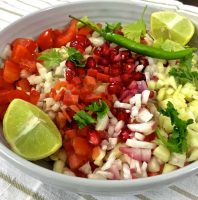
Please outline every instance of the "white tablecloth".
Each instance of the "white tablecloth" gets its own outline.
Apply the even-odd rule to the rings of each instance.
[[[141,194],[128,196],[120,198],[121,197],[104,197],[85,195],[81,195],[68,192],[61,190],[56,189],[37,180],[25,174],[10,164],[4,159],[0,158],[0,200],[31,200],[35,199],[38,200],[190,200],[198,200],[198,175],[193,176],[186,179],[182,181],[175,183],[171,186],[160,189],[146,192],[142,192]],[[59,4],[70,1],[68,0],[0,0],[0,29],[2,29],[14,21],[18,19],[23,16],[40,9]],[[167,4],[173,0],[167,0],[163,2]]]

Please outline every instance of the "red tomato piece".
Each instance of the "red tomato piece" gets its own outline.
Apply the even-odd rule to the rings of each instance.
[[[50,27],[50,29],[48,29],[41,33],[38,38],[37,41],[39,47],[42,51],[53,47],[53,42],[54,34],[53,36],[53,31]]]
[[[61,112],[57,112],[59,113],[56,115],[56,120],[57,126],[61,129],[65,126],[67,119],[65,115]]]
[[[14,49],[16,47],[14,46],[21,45],[28,49],[29,52],[34,53],[37,49],[38,45],[37,42],[33,41],[35,40],[24,38],[18,38],[14,40],[11,45]]]
[[[77,131],[76,129],[70,129],[65,131],[65,136],[66,134],[67,138],[72,139],[76,137]]]
[[[101,73],[97,73],[97,77],[96,77],[98,81],[104,82],[108,83],[106,82],[109,82],[109,77],[111,76]]]
[[[19,63],[23,60],[32,60],[34,59],[33,55],[29,52],[27,48],[20,44],[14,46],[12,51],[11,58],[14,62]]]
[[[86,139],[76,136],[78,137],[73,138],[72,144],[75,152],[77,155],[86,156],[88,156],[90,154],[91,148]]]
[[[26,79],[22,79],[17,82],[17,86],[21,88],[22,90],[26,92],[30,92],[31,88],[29,81]]]
[[[94,101],[99,101],[97,100],[101,99],[101,95],[97,94],[91,94],[83,96],[82,101],[83,101],[87,103],[92,103]]]
[[[30,100],[29,94],[28,96],[24,91],[18,90],[11,90],[9,91],[1,91],[0,94],[0,105],[4,104],[8,104],[9,103],[14,99],[18,98],[29,102]]]
[[[36,105],[40,97],[40,93],[39,92],[35,90],[31,90],[30,95],[30,101],[31,103]]]
[[[95,78],[94,78],[90,76],[86,76],[83,81],[84,86],[90,88],[91,90],[96,86],[96,82]]]
[[[87,70],[87,75],[90,76],[95,77],[96,78],[98,71],[95,69],[90,68],[90,69]]]
[[[65,93],[64,96],[63,103],[68,106],[73,105],[79,104],[78,103],[79,95],[73,95]]]
[[[3,120],[3,118],[8,106],[8,104],[2,104],[4,105],[0,105],[0,119]]]
[[[66,45],[66,43],[70,42],[70,41],[74,40],[77,32],[77,21],[75,20],[71,20],[70,24],[69,25],[69,26],[64,33],[57,37],[55,37],[54,46],[55,47],[60,47]]]
[[[6,82],[10,83],[14,83],[16,81],[20,78],[20,69],[18,65],[19,64],[17,64],[10,60],[6,60],[4,64],[3,78]]]
[[[78,130],[78,135],[84,137],[86,137],[87,136],[89,132],[90,126],[85,126],[85,127]]]
[[[31,73],[36,73],[37,72],[36,61],[32,60],[24,59],[25,60],[21,60],[20,64],[20,68],[23,69],[24,69]]]
[[[75,170],[82,166],[88,159],[86,157],[77,155],[78,154],[72,153],[74,154],[70,154],[68,157],[68,163],[71,170]]]
[[[91,27],[85,26],[83,27],[78,30],[78,34],[86,36],[92,33],[93,33],[93,29],[89,28]]]

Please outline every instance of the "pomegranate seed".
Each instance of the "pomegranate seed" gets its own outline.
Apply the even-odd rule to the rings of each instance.
[[[99,58],[98,64],[107,66],[109,63],[108,59],[103,57],[104,58]]]
[[[133,80],[128,87],[130,90],[138,90],[138,86],[137,82]]]
[[[117,117],[117,119],[125,121],[128,121],[126,120],[130,117],[128,113],[125,113],[127,112],[123,109],[119,109],[116,117]]]
[[[132,73],[133,72],[135,68],[135,64],[123,64],[123,72],[126,73]]]
[[[95,68],[96,66],[96,62],[94,58],[92,57],[88,57],[86,62],[86,66],[89,68]]]
[[[86,72],[84,68],[78,68],[76,69],[77,71],[78,76],[83,77],[81,76],[85,76]]]
[[[155,92],[154,91],[150,91],[150,93],[149,98],[153,98],[155,96]]]
[[[121,80],[120,76],[115,76],[117,77],[110,77],[109,81],[110,83],[117,82],[121,82]]]
[[[128,86],[129,82],[130,83],[132,79],[132,75],[127,73],[125,73],[121,75],[121,79],[124,85]]]
[[[133,79],[137,81],[146,80],[145,75],[143,73],[139,72],[134,72],[133,75]]]
[[[131,64],[135,64],[135,59],[134,58],[130,58],[126,60],[126,63]]]
[[[96,131],[93,131],[89,132],[88,136],[88,140],[90,144],[98,146],[96,145],[98,145],[102,142],[101,141],[100,133]]]
[[[121,74],[121,72],[119,68],[115,68],[111,67],[110,70],[110,75],[113,76],[117,76]]]
[[[111,94],[120,94],[122,92],[123,88],[122,84],[119,82],[112,82],[114,83],[110,83],[108,86],[108,93]]]
[[[131,57],[131,52],[127,50],[122,51],[120,52],[121,56],[121,59],[124,60],[129,59],[127,58]]]
[[[101,47],[96,47],[95,49],[94,47],[93,53],[98,56],[102,55],[101,54],[101,49],[102,51]]]
[[[112,68],[116,68],[120,69],[121,67],[120,63],[112,63],[111,66]]]
[[[81,45],[79,44],[74,47],[79,51],[80,51],[81,54],[83,54],[85,50],[85,48]]]
[[[83,35],[78,34],[77,36],[76,34],[76,39],[77,41],[85,44],[87,39],[87,37]]]
[[[106,42],[101,46],[102,50],[102,55],[105,56],[109,56],[110,51],[110,47],[109,43]]]
[[[124,128],[121,132],[119,136],[119,138],[122,142],[126,142],[126,140],[130,138],[130,134],[131,132],[128,128]]]
[[[75,69],[75,64],[71,61],[66,61],[66,64],[65,62],[66,67],[67,67],[73,70]]]
[[[67,81],[71,81],[75,75],[75,71],[69,68],[66,70],[66,79]]]

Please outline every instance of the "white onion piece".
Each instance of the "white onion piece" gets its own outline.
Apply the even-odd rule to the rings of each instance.
[[[144,140],[145,136],[142,134],[138,132],[135,132],[135,138],[138,140],[142,140],[140,141]]]
[[[126,179],[132,179],[132,178],[129,166],[127,165],[129,164],[124,163],[123,166],[123,178]]]
[[[139,148],[154,149],[156,146],[156,144],[149,142],[143,141],[139,141],[132,139],[127,139],[126,144],[131,147],[135,148]]]
[[[156,122],[152,120],[152,121],[147,122],[143,123],[135,124],[129,124],[127,125],[128,127],[131,131],[143,133],[144,135],[148,135],[152,133],[154,131],[156,124]]]
[[[118,122],[115,127],[115,132],[120,132],[121,130],[124,126],[125,122],[122,120],[118,121]]]
[[[79,171],[83,172],[85,174],[91,174],[92,172],[91,167],[89,162],[86,163],[82,166],[79,168]]]
[[[138,109],[142,108],[141,107],[141,96],[143,95],[139,94],[136,94],[135,97],[135,104]]]
[[[150,113],[148,109],[144,108],[143,108],[141,109],[140,109],[137,117],[136,118],[137,121],[140,122],[147,122],[151,120],[153,116],[154,115]]]
[[[115,101],[114,106],[116,108],[130,109],[131,109],[131,104],[126,103],[122,103],[118,101]]]
[[[148,90],[144,90],[142,93],[142,104],[145,104],[145,106],[148,102],[150,94],[150,91]]]
[[[134,117],[138,116],[139,108],[137,106],[133,106],[131,109],[131,116]]]
[[[97,121],[96,128],[97,131],[102,131],[106,129],[109,123],[109,119],[107,114],[102,118],[100,120],[100,117]]]

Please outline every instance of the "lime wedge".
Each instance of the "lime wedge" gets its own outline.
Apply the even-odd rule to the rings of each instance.
[[[27,102],[20,99],[14,99],[10,104],[5,114],[3,121],[3,130],[5,138],[10,145],[13,150],[14,151],[21,156],[29,160],[38,160],[47,157],[57,151],[61,147],[62,143],[61,135],[59,131],[48,115],[41,110],[37,107]]]
[[[175,12],[171,11],[158,11],[160,12],[156,12],[152,13],[151,18],[151,32],[152,36],[156,39],[160,39],[161,38],[164,40],[169,39],[175,42],[177,42],[183,45],[185,45],[189,42],[193,35],[195,31],[194,25],[192,23],[187,17],[182,16]]]

